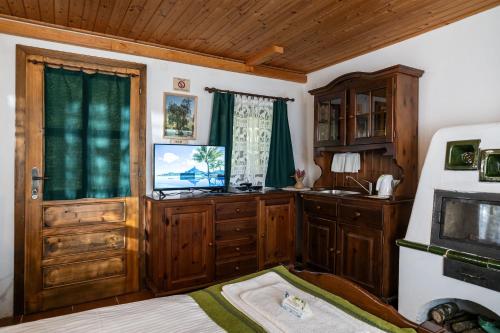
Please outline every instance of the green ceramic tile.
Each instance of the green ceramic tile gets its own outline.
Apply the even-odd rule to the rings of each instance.
[[[481,151],[479,180],[483,182],[500,182],[500,149],[488,149]]]
[[[488,265],[488,259],[481,257],[468,254],[461,252],[451,250],[449,251],[448,251],[446,256],[447,258],[467,263],[482,267],[487,267]]]
[[[478,162],[479,148],[480,140],[463,140],[461,141],[453,141],[447,142],[446,152],[445,169],[450,170],[477,170],[478,166]]]
[[[489,259],[488,262],[488,268],[497,269],[495,270],[500,270],[500,261],[498,260],[493,259]]]
[[[441,247],[433,245],[430,245],[429,248],[429,252],[437,255],[444,256],[445,254],[448,249]]]
[[[428,250],[428,245],[426,245],[419,243],[410,241],[403,239],[401,239],[396,241],[396,244],[400,246],[422,251],[427,252]]]

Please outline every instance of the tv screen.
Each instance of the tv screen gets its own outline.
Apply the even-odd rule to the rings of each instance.
[[[210,189],[223,188],[225,185],[224,169],[225,165],[225,147],[219,146],[197,145],[163,144],[154,144],[154,190],[172,190],[198,188]]]

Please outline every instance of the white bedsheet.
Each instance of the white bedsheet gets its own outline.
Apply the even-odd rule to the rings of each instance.
[[[71,333],[86,333],[105,332],[136,333],[140,332],[149,333],[171,333],[175,332],[212,333],[224,332],[225,331],[212,321],[191,297],[184,295],[176,295],[120,305],[106,307],[27,323],[8,327],[0,328],[0,333],[19,333],[23,332],[38,333],[56,333],[60,332]]]
[[[267,331],[271,333],[292,332],[313,332],[324,333],[328,332],[349,333],[384,333],[380,330],[348,314],[327,302],[295,287],[274,272],[270,272],[249,280],[224,286],[222,294],[230,303],[258,323]],[[312,311],[312,315],[302,319],[294,316],[281,307],[281,302],[286,291],[307,301]]]

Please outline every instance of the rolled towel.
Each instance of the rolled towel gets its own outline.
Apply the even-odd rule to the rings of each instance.
[[[345,168],[346,158],[346,154],[344,153],[337,153],[339,154],[334,154],[331,167],[331,171],[334,172],[338,172],[340,173],[344,172]]]

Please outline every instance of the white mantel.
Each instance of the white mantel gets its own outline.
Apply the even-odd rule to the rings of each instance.
[[[446,145],[448,141],[481,139],[480,149],[500,149],[500,123],[445,128],[437,131],[431,142],[423,167],[409,225],[405,239],[409,241],[425,244],[430,244],[434,190],[438,189],[465,192],[479,192],[500,193],[500,183],[486,182],[479,182],[478,170],[472,171],[453,171],[444,169],[446,152]],[[443,276],[443,257],[414,249],[400,247],[399,279],[399,304],[398,311],[411,320],[422,322],[428,308],[433,301],[439,299],[455,298],[472,301],[500,314],[500,293],[495,291]]]

